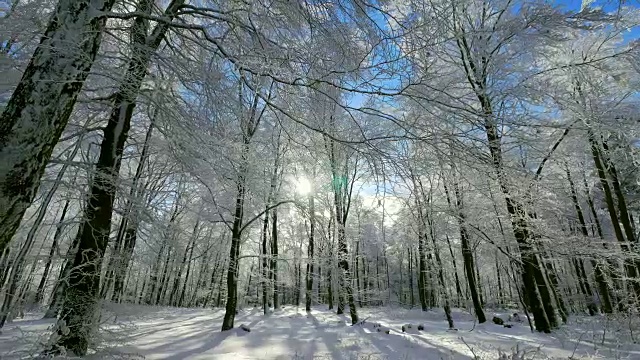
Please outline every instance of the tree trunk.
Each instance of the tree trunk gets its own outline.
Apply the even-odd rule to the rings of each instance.
[[[455,280],[456,291],[457,297],[457,307],[461,307],[463,302],[462,301],[463,295],[460,282],[459,277],[457,270],[457,265],[456,258],[454,254],[448,234],[445,234],[446,239],[449,251],[451,258]]]
[[[524,209],[521,204],[512,198],[502,166],[502,151],[497,128],[491,119],[491,106],[485,105],[487,116],[485,127],[496,174],[505,199],[507,210],[510,215],[513,232],[519,248],[523,265],[522,268],[522,278],[525,291],[524,296],[527,301],[533,315],[537,331],[550,332],[552,328],[553,321],[548,318],[544,308],[544,304],[540,297],[538,290],[538,285],[542,286],[545,284],[537,284],[535,279],[536,267],[539,266],[533,246],[531,243],[531,236],[529,232],[529,225],[526,220],[526,214]],[[482,102],[488,102],[487,98],[481,97]]]
[[[225,279],[224,272],[225,271],[223,271],[220,277],[218,284],[218,291],[216,299],[216,306],[217,308],[221,307],[222,301],[223,279],[224,280]],[[223,269],[227,265],[227,261],[226,260],[223,264]]]
[[[111,225],[111,218],[122,154],[133,114],[136,99],[152,56],[160,44],[168,28],[168,23],[160,22],[148,37],[148,20],[142,17],[137,17],[131,31],[133,41],[131,58],[128,65],[128,69],[118,91],[114,97],[114,105],[103,135],[100,152],[84,218],[84,225],[78,235],[80,242],[70,275],[63,309],[60,320],[60,326],[54,334],[55,347],[52,351],[57,353],[62,348],[78,356],[85,356],[95,325],[102,258],[108,242]],[[171,21],[184,0],[172,0],[164,15]],[[138,10],[142,13],[150,13],[152,4],[151,0],[141,0],[138,4]]]
[[[148,293],[148,296],[146,301],[148,305],[155,305],[155,297],[158,285],[158,280],[160,273],[162,269],[162,262],[164,251],[166,247],[167,243],[166,237],[163,237],[163,241],[156,257],[152,271],[151,271],[149,283],[150,283],[150,289]],[[168,224],[171,225],[171,220]]]
[[[332,275],[334,267],[333,256],[334,252],[335,234],[335,217],[332,210],[330,211],[331,217],[329,221],[327,234],[329,234],[330,240],[328,255],[329,262],[328,269],[327,279],[328,289],[328,309],[331,310],[334,308],[333,280]],[[334,224],[333,227],[330,225]]]
[[[175,253],[171,254],[174,249],[173,246],[170,245],[168,249],[166,258],[165,259],[161,278],[156,296],[154,300],[154,305],[165,305],[166,293],[168,287],[168,283],[170,278],[173,273],[173,269]]]
[[[352,324],[356,324],[358,321],[357,311],[355,305],[351,282],[351,278],[349,270],[348,254],[345,236],[344,224],[339,223],[338,232],[339,260],[339,266],[342,272],[342,276],[341,283],[342,291],[346,293],[346,297],[348,302]],[[341,302],[342,306],[344,306],[344,302]]]
[[[438,266],[438,276],[440,287],[440,292],[443,297],[443,308],[448,323],[449,329],[454,329],[455,327],[453,319],[451,314],[450,301],[448,293],[446,289],[446,282],[445,282],[443,266],[438,249],[435,238],[432,233],[432,244],[434,248],[434,254],[437,266]]]
[[[482,68],[476,57],[475,48],[470,47],[465,36],[461,36],[456,42],[460,52],[469,85],[475,94],[483,113],[482,118],[487,139],[493,167],[509,213],[513,232],[518,245],[522,264],[522,272],[523,284],[526,292],[525,296],[534,316],[537,331],[550,332],[552,326],[544,311],[543,303],[538,293],[535,277],[537,262],[525,208],[521,203],[514,198],[504,169],[501,140],[493,110],[491,99],[489,94],[487,72],[476,71]],[[454,18],[456,30],[464,32],[464,25],[457,18],[456,10],[454,9]],[[483,58],[481,66],[487,66],[488,58]]]
[[[314,253],[315,221],[315,210],[314,197],[313,193],[308,194],[310,223],[309,237],[309,241],[307,250],[308,260],[307,258],[306,279],[306,290],[305,307],[306,311],[311,311],[312,293],[313,288],[314,266]]]
[[[57,317],[64,301],[64,296],[66,288],[68,284],[68,279],[71,269],[75,253],[76,253],[79,245],[79,238],[75,237],[70,246],[65,257],[65,261],[61,268],[56,284],[53,291],[49,307],[43,318],[47,319]]]
[[[475,312],[479,322],[482,323],[486,322],[486,317],[483,310],[482,303],[478,292],[478,288],[476,284],[476,277],[474,271],[476,267],[472,251],[469,242],[469,236],[467,230],[466,218],[463,210],[464,206],[463,195],[459,188],[457,181],[454,180],[453,183],[455,199],[455,207],[457,214],[457,218],[459,227],[462,251],[465,272]],[[445,193],[450,206],[451,205],[451,201],[447,187],[445,186]]]
[[[203,303],[203,308],[206,308],[210,301],[212,300],[214,292],[215,286],[216,277],[218,270],[220,266],[219,259],[219,254],[216,254],[216,256],[214,262],[215,265],[212,273],[210,279],[208,287],[209,290],[207,295]]]
[[[234,323],[237,306],[237,286],[238,280],[240,244],[242,232],[241,234],[243,219],[245,195],[246,190],[245,186],[246,182],[245,178],[246,174],[246,155],[248,151],[248,142],[245,140],[243,151],[243,164],[239,172],[238,178],[236,182],[236,201],[233,225],[232,226],[232,236],[227,274],[227,292],[225,313],[222,326],[222,331],[230,330],[234,327]]]
[[[24,243],[20,251],[13,260],[11,276],[9,288],[5,294],[2,308],[0,311],[0,329],[4,326],[9,311],[12,306],[12,302],[17,296],[18,284],[12,284],[13,281],[18,281],[22,271],[22,266],[24,266],[25,257],[30,250],[35,240],[36,235],[41,225],[50,206],[52,200],[69,166],[69,161],[73,160],[81,147],[81,138],[78,144],[75,145],[71,153],[67,158],[68,162],[64,164],[58,173],[51,189],[48,191],[39,207],[35,220],[27,235]],[[62,225],[59,224],[56,230],[51,251],[55,251],[55,247],[61,235]],[[67,211],[69,202],[68,199],[63,209],[61,223]],[[45,273],[49,270],[45,268]]]
[[[106,281],[113,279],[114,285],[114,289],[112,297],[112,301],[119,302],[123,287],[124,274],[129,265],[135,246],[137,238],[138,218],[140,209],[137,209],[143,190],[139,184],[145,164],[149,155],[148,151],[158,109],[157,107],[154,112],[153,117],[146,133],[140,158],[138,162],[125,208],[121,224],[114,248],[113,262],[110,263],[108,268],[110,272],[106,277]],[[111,287],[105,285],[106,291]],[[115,251],[116,247],[119,251]]]
[[[535,279],[539,283],[545,283],[545,287],[539,291],[542,295],[544,289],[551,289],[551,294],[547,295],[549,296],[548,301],[550,305],[551,301],[551,296],[552,294],[555,301],[558,306],[563,323],[567,323],[567,310],[566,305],[562,297],[558,295],[559,287],[559,283],[557,279],[558,278],[552,263],[548,260],[541,259],[541,262],[545,264],[548,279],[552,286],[546,286],[546,280],[541,269],[542,280]],[[552,307],[545,308],[548,318],[552,319],[556,319],[554,307],[550,306]],[[543,301],[547,301],[543,295]],[[549,314],[550,311],[554,311],[550,315]],[[542,254],[540,257],[542,258]]]
[[[414,289],[413,278],[414,280],[413,271],[413,267],[412,254],[411,247],[409,247],[408,250],[408,257],[409,269],[408,269],[410,293],[410,300],[411,307],[412,309],[415,305]]]
[[[418,288],[419,298],[421,306],[422,311],[427,311],[428,309],[427,298],[428,296],[426,288],[426,264],[424,238],[425,234],[420,234],[418,241],[418,262],[419,260],[418,269],[419,273],[418,282]]]
[[[268,232],[268,228],[269,216],[268,211],[265,211],[263,223],[262,234],[262,242],[261,253],[262,259],[261,263],[262,271],[262,292],[263,314],[267,315],[269,310],[268,303],[269,274],[268,271],[268,252],[267,248]]]
[[[599,262],[592,258],[591,263],[595,273],[595,278],[600,294],[603,313],[612,313],[613,309],[610,292],[602,266]],[[580,204],[579,204],[577,192],[568,167],[566,167],[567,180],[569,182],[572,199],[582,234],[585,238],[589,238],[589,234],[584,216]],[[596,223],[599,230],[599,234],[602,234],[599,222],[596,218]],[[595,216],[596,214],[590,198],[588,200]],[[588,303],[593,302],[592,299],[587,299]],[[586,273],[582,275],[586,277]]]
[[[591,128],[588,131],[588,138],[593,158],[604,195],[607,208],[610,215],[612,225],[617,239],[623,252],[626,256],[624,260],[624,266],[626,275],[630,280],[634,292],[636,297],[640,297],[640,281],[638,277],[637,269],[634,262],[631,258],[632,254],[631,247],[629,241],[633,239],[625,239],[625,236],[620,225],[623,220],[618,215],[613,196],[607,175],[603,158],[602,150],[597,142]],[[628,222],[628,214],[625,214]]]
[[[186,307],[196,307],[201,305],[198,296],[201,289],[209,288],[206,278],[208,274],[209,268],[209,253],[210,249],[208,247],[202,255],[200,266],[197,279],[195,283],[195,288],[191,297]],[[208,233],[206,238],[209,239],[211,238],[211,228]]]
[[[356,242],[355,259],[354,263],[355,265],[354,267],[357,292],[358,296],[358,303],[361,308],[362,306],[362,299],[361,280],[359,267],[359,263],[360,243],[360,239],[358,238]]]
[[[272,223],[271,252],[272,256],[270,265],[273,278],[273,299],[274,309],[278,309],[280,305],[279,300],[278,268],[278,235],[277,208],[272,210]]]
[[[0,252],[1,254],[17,230],[23,216],[35,196],[47,163],[70,117],[77,97],[93,63],[99,49],[107,17],[95,16],[96,13],[109,12],[116,0],[59,0],[46,29],[19,83],[5,107],[0,118],[0,158],[3,165],[0,169],[0,208]]]
[[[197,239],[199,234],[200,219],[199,216],[193,230],[193,235],[189,250],[189,257],[187,263],[187,268],[183,285],[177,304],[178,307],[182,307],[185,299],[186,293],[187,284],[191,273],[191,268],[192,264],[193,254]]]
[[[60,239],[64,225],[64,220],[70,203],[70,199],[67,199],[63,208],[62,213],[58,222],[52,243],[43,272],[36,294],[35,302],[38,304],[41,303],[44,297],[44,292],[49,273],[53,260],[53,258],[59,246]]]

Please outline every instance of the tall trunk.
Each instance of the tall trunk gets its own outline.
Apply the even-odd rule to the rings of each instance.
[[[601,224],[592,198],[590,194],[585,172],[583,170],[582,176],[585,195],[592,219],[593,222],[591,228],[594,237],[597,235],[601,242],[603,248],[607,249]],[[608,278],[611,280],[613,289],[617,289],[617,292],[622,293],[622,289],[623,287],[619,278],[612,271],[617,268],[617,264],[613,260],[609,259],[603,263],[601,262],[600,266],[604,275],[604,279]],[[615,295],[616,291],[609,291],[610,299],[612,306],[616,297]],[[593,229],[595,224],[595,230]]]
[[[635,225],[631,214],[628,209],[626,200],[623,193],[616,168],[609,156],[609,149],[606,141],[602,141],[602,157],[606,169],[611,178],[611,182],[616,199],[616,202],[620,216],[620,221],[624,230],[627,241],[630,246],[631,252],[637,254],[640,250],[640,242],[636,235]],[[635,264],[637,278],[631,280],[636,293],[637,302],[640,304],[640,259],[636,256],[632,256],[633,259],[628,262]]]
[[[119,267],[119,271],[115,271],[114,288],[112,298],[112,302],[120,302],[124,291],[124,279],[132,258],[137,239],[137,222],[135,225],[128,223],[132,220],[128,220],[127,224],[132,226],[125,230],[124,240]]]
[[[262,296],[263,314],[265,315],[269,312],[268,293],[269,284],[268,259],[268,251],[267,247],[268,235],[268,228],[269,216],[268,211],[265,211],[261,238],[262,238],[261,250],[262,262],[261,260],[262,276],[261,282],[262,284]]]
[[[166,237],[163,237],[163,241],[159,250],[156,256],[150,276],[149,283],[150,288],[148,292],[148,296],[146,301],[148,305],[155,305],[155,295],[157,290],[158,284],[158,280],[162,267],[161,263],[163,258],[163,256],[167,243]],[[168,224],[171,225],[171,220]]]
[[[166,258],[165,259],[161,278],[159,283],[158,290],[156,296],[154,300],[154,305],[165,305],[166,293],[168,286],[168,282],[170,278],[173,273],[173,268],[175,260],[175,253],[171,254],[174,249],[171,244],[168,249]]]
[[[632,254],[630,243],[628,241],[633,239],[625,239],[621,225],[621,220],[618,214],[608,177],[606,172],[605,165],[603,158],[602,150],[595,138],[594,132],[590,129],[588,131],[588,138],[593,158],[604,195],[607,208],[609,213],[616,238],[620,244],[620,246],[625,255],[624,264],[625,271],[627,278],[629,278],[636,297],[640,297],[640,280],[638,280],[638,270],[631,258]],[[625,214],[628,221],[628,214]]]
[[[222,301],[223,282],[224,278],[225,280],[224,271],[222,271],[218,284],[218,288],[217,286],[218,291],[216,299],[216,306],[217,308],[221,307]],[[223,265],[223,269],[227,264],[227,261],[224,261]]]
[[[310,224],[309,237],[307,252],[308,260],[307,258],[306,279],[306,290],[305,307],[306,311],[311,311],[312,293],[313,288],[314,266],[314,253],[315,221],[315,210],[314,197],[313,193],[308,194]]]
[[[504,170],[501,140],[495,118],[488,87],[489,81],[486,70],[491,59],[483,57],[481,61],[477,59],[476,49],[471,47],[466,38],[463,21],[459,20],[456,8],[454,10],[454,20],[456,29],[462,33],[461,37],[457,38],[456,42],[460,52],[469,85],[475,94],[483,113],[482,118],[487,139],[493,167],[509,213],[513,232],[518,246],[522,263],[522,277],[525,290],[525,297],[534,316],[536,327],[538,331],[550,332],[553,322],[548,319],[543,307],[543,303],[538,292],[538,285],[543,286],[543,284],[536,284],[535,277],[537,262],[527,217],[526,210],[522,204],[514,198],[510,189],[511,185]]]
[[[410,293],[410,301],[411,307],[412,309],[415,304],[414,290],[413,279],[414,279],[413,272],[412,254],[411,247],[409,247],[408,250],[408,257],[409,269],[408,269]]]
[[[187,268],[183,285],[180,295],[177,301],[177,306],[182,308],[185,297],[187,285],[191,271],[192,262],[193,258],[193,254],[197,238],[198,238],[199,233],[200,219],[199,216],[194,227],[192,240],[190,246],[188,247],[189,251],[189,256],[187,262]]]
[[[6,321],[10,320],[10,315],[14,307],[20,307],[21,294],[28,282],[22,282],[24,266],[26,266],[27,256],[32,250],[36,234],[38,231],[46,208],[50,200],[46,198],[39,210],[38,217],[29,232],[25,241],[22,245],[14,261],[13,267],[11,269],[11,275],[9,279],[8,289],[6,290],[0,311],[0,329],[4,326]],[[27,281],[32,277],[36,263],[33,263],[31,271],[27,276]],[[49,235],[49,230],[44,237],[46,239]]]
[[[243,163],[239,172],[238,178],[236,181],[236,200],[234,218],[232,229],[232,236],[227,273],[227,292],[225,312],[222,327],[222,331],[233,329],[237,306],[237,291],[239,264],[240,245],[243,220],[245,195],[246,191],[246,171],[245,169],[247,165],[245,160],[249,149],[249,142],[245,140],[243,151]]]
[[[0,161],[3,165],[0,169],[0,239],[0,252],[1,254],[17,230],[22,217],[35,196],[47,163],[69,119],[78,95],[97,54],[106,22],[106,17],[94,15],[98,13],[109,12],[116,0],[59,0],[41,40],[11,97],[0,115]]]
[[[598,284],[598,289],[600,294],[603,312],[608,313],[612,313],[613,310],[609,287],[606,281],[606,278],[600,262],[592,258],[591,260],[591,264],[594,270],[596,283]],[[589,234],[584,216],[578,200],[578,197],[574,182],[573,182],[569,168],[566,168],[567,179],[569,183],[572,199],[582,234],[585,238],[589,238]],[[597,215],[590,198],[588,198],[589,204],[593,211],[594,215]],[[598,229],[600,229],[599,234],[601,234],[601,231],[599,221],[596,219]],[[592,299],[587,299],[588,303],[593,303]],[[582,274],[585,278],[584,281],[586,281],[586,274]]]
[[[58,249],[60,240],[64,226],[64,220],[71,200],[67,199],[63,208],[62,213],[58,222],[51,247],[45,265],[43,272],[36,294],[35,302],[38,304],[41,303],[44,297],[44,292],[46,284],[49,274],[55,253]]]
[[[427,311],[428,309],[427,301],[426,278],[426,265],[424,237],[427,234],[419,234],[418,245],[418,262],[419,260],[418,269],[419,274],[418,279],[418,293],[422,311]]]
[[[498,304],[503,305],[504,303],[504,299],[503,282],[501,276],[501,271],[499,263],[497,257],[496,258],[496,273],[497,277],[498,295]]]
[[[547,277],[551,285],[550,287],[545,285],[544,289],[552,289],[548,297],[548,303],[551,303],[551,294],[556,301],[555,302],[558,306],[559,310],[563,323],[567,323],[567,314],[568,314],[565,302],[558,292],[560,290],[559,286],[558,277],[551,261],[547,260],[541,259],[541,263],[545,264]],[[553,307],[544,308],[549,318],[551,319],[555,318],[555,311]],[[537,283],[546,283],[546,279],[545,279],[541,269],[541,273],[543,277],[540,280],[536,279]],[[543,295],[543,301],[545,301],[545,306],[547,301]],[[540,290],[541,295],[544,294],[543,289]],[[550,311],[554,311],[550,315],[549,314]],[[540,257],[542,258],[542,254]]]
[[[457,298],[457,305],[458,307],[462,306],[462,299],[463,295],[460,282],[459,277],[457,270],[457,263],[456,258],[454,254],[448,234],[445,234],[446,239],[453,267],[455,282]]]
[[[217,252],[216,255],[214,262],[215,265],[208,283],[208,292],[203,303],[203,308],[206,308],[213,297],[215,286],[216,277],[218,270],[220,266],[219,259],[219,255]]]
[[[90,340],[94,331],[98,301],[101,262],[108,242],[111,225],[111,218],[122,154],[133,114],[136,99],[152,56],[160,44],[168,28],[168,24],[163,22],[158,24],[148,37],[148,20],[142,17],[137,17],[132,28],[132,53],[125,76],[114,98],[113,108],[107,125],[104,130],[99,157],[95,170],[96,171],[84,217],[85,225],[78,234],[80,243],[69,278],[65,299],[58,329],[53,336],[55,344],[52,352],[58,352],[63,348],[78,356],[84,356],[87,352]],[[164,15],[171,21],[184,0],[172,0]],[[138,10],[142,13],[150,13],[152,5],[151,0],[141,0],[138,4]]]
[[[2,253],[2,261],[0,265],[0,288],[3,288],[4,286],[10,271],[13,265],[13,256],[11,252],[11,247],[6,247]]]
[[[276,152],[271,176],[269,193],[266,202],[265,207],[262,235],[262,287],[263,309],[264,314],[266,315],[268,311],[269,301],[268,291],[269,283],[268,278],[267,239],[268,235],[269,207],[274,201],[278,186],[278,178],[280,163],[280,135],[277,136]]]
[[[479,322],[482,323],[486,322],[486,317],[483,310],[482,303],[478,292],[478,288],[476,284],[476,277],[474,271],[476,267],[473,255],[469,241],[469,236],[467,230],[466,218],[463,210],[464,206],[463,195],[459,188],[457,181],[453,181],[455,201],[455,207],[457,214],[461,243],[464,266],[466,277],[475,312]],[[452,201],[451,201],[448,189],[445,184],[445,193],[450,206]]]
[[[534,250],[525,211],[522,205],[513,198],[507,184],[507,180],[502,165],[502,157],[501,140],[498,134],[497,126],[493,123],[490,107],[486,107],[487,117],[485,126],[495,170],[506,202],[507,210],[510,215],[514,236],[519,247],[522,263],[522,276],[525,292],[524,297],[527,301],[533,315],[537,331],[550,332],[554,321],[550,320],[545,312],[544,305],[538,290],[538,286],[544,286],[544,284],[537,284],[535,279],[536,269],[539,265]]]
[[[100,298],[106,299],[109,291],[112,285],[114,280],[113,276],[116,270],[116,264],[120,261],[119,257],[121,252],[120,248],[122,247],[123,243],[127,219],[125,216],[122,216],[118,227],[118,231],[114,242],[111,251],[108,264],[106,265],[107,270],[105,274],[102,279],[101,283]]]
[[[362,306],[362,296],[360,272],[359,265],[360,244],[360,240],[359,237],[356,243],[355,258],[354,262],[355,266],[354,266],[356,285],[358,296],[358,303],[361,308]]]
[[[123,287],[124,274],[129,265],[130,260],[133,254],[137,238],[138,218],[139,209],[137,209],[138,204],[142,191],[139,184],[147,158],[155,120],[157,115],[158,109],[156,108],[146,133],[140,158],[138,162],[123,214],[120,226],[114,247],[114,253],[110,261],[105,281],[114,283],[114,289],[111,301],[118,302],[122,293]],[[107,291],[108,292],[110,285],[105,285],[105,296]]]
[[[608,155],[609,151],[608,145],[606,141],[602,141],[602,151],[601,153],[603,162],[607,171],[611,178],[611,182],[616,199],[618,210],[620,215],[620,219],[627,241],[631,244],[632,248],[637,242],[637,241],[631,215],[628,210],[627,203],[620,184],[616,168]]]
[[[356,324],[358,321],[358,317],[353,294],[349,269],[348,256],[347,244],[346,244],[344,224],[339,223],[338,227],[339,267],[342,271],[341,282],[342,291],[346,293],[346,298],[348,302],[352,324]],[[344,306],[344,301],[339,304],[340,305]]]
[[[272,210],[272,221],[271,252],[272,256],[270,265],[273,278],[273,299],[274,309],[278,309],[280,304],[279,301],[279,295],[278,272],[278,231],[277,208]]]
[[[557,281],[555,272],[552,266],[545,265],[545,260],[543,256],[544,249],[540,243],[539,248],[543,251],[539,251],[539,254],[535,254],[531,259],[533,262],[534,278],[536,282],[538,293],[542,301],[543,307],[551,328],[554,328],[558,326],[558,322],[554,305],[554,299],[559,308],[563,321],[566,322],[566,311],[563,300],[556,295]],[[531,238],[534,242],[536,237],[532,234]]]
[[[244,295],[242,303],[244,304],[244,298],[246,298],[251,292],[251,287],[253,274],[254,268],[254,263],[252,262],[250,267],[248,279],[247,284],[247,288],[244,294]]]
[[[376,254],[376,278],[375,276],[376,282],[376,289],[377,295],[375,296],[379,299],[375,302],[379,305],[381,305],[380,295],[382,291],[381,290],[380,268],[380,259],[378,254]]]
[[[301,294],[302,279],[301,278],[301,260],[300,258],[295,267],[297,269],[295,270],[296,274],[295,279],[296,279],[295,284],[294,295],[295,303],[296,307],[298,307],[300,302]],[[302,253],[302,249],[300,249],[298,253],[301,255]]]
[[[198,295],[200,294],[200,290],[203,289],[208,288],[208,284],[206,279],[206,275],[208,275],[209,267],[209,253],[210,249],[206,248],[200,261],[200,267],[198,271],[198,276],[195,282],[195,288],[189,301],[186,305],[188,307],[196,307],[201,305],[199,301]],[[207,235],[207,239],[210,239],[211,235],[211,227]]]
[[[334,306],[333,278],[332,277],[334,268],[334,260],[335,238],[335,216],[333,213],[333,207],[330,211],[330,218],[328,222],[328,228],[327,233],[330,239],[329,243],[328,252],[328,267],[327,280],[328,290],[327,288],[328,296],[328,309],[331,310],[335,307]]]
[[[432,238],[432,244],[434,248],[434,254],[436,262],[438,275],[439,284],[440,292],[443,298],[443,309],[450,329],[454,329],[455,327],[453,319],[451,314],[450,301],[446,286],[444,275],[443,265],[441,260],[440,255],[436,242],[435,237],[432,232],[431,240]]]
[[[72,267],[74,256],[77,251],[79,244],[79,238],[75,237],[67,252],[64,263],[61,268],[56,284],[53,291],[49,306],[43,318],[53,318],[57,317],[64,301],[64,296],[66,288],[68,284],[68,278]]]
[[[62,166],[55,179],[52,187],[44,197],[40,205],[34,222],[27,235],[24,243],[19,252],[13,260],[11,276],[9,287],[4,297],[2,308],[0,311],[0,329],[4,326],[8,313],[13,301],[17,296],[18,284],[12,284],[13,281],[18,281],[22,273],[22,268],[24,265],[25,257],[30,250],[35,240],[36,235],[49,209],[52,200],[69,166],[70,161],[74,159],[81,147],[81,138],[67,158],[68,161]],[[54,237],[54,244],[56,244],[61,234],[61,224],[56,228],[56,234]],[[68,201],[63,211],[62,218],[66,213],[68,206]],[[52,251],[54,251],[54,245],[52,245]],[[4,279],[1,284],[4,285]]]
[[[361,259],[362,259],[361,270],[363,274],[363,280],[362,278],[363,287],[362,300],[366,306],[368,305],[370,300],[370,296],[369,294],[370,290],[368,286],[368,277],[369,275],[367,271],[368,265],[368,259],[367,261],[366,255],[362,254]]]

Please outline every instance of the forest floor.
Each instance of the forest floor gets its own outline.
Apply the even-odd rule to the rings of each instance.
[[[360,318],[365,320],[362,325],[350,326],[349,318],[319,307],[307,314],[304,309],[288,306],[264,317],[260,308],[240,309],[235,321],[236,329],[220,333],[224,311],[220,309],[185,309],[161,307],[107,305],[102,325],[101,338],[97,342],[102,346],[90,359],[210,359],[214,360],[269,359],[337,359],[341,360],[414,359],[428,360],[453,359],[519,360],[524,359],[640,359],[640,345],[634,344],[632,338],[635,325],[630,319],[613,320],[602,317],[573,317],[568,324],[551,334],[531,333],[526,319],[508,328],[491,323],[477,324],[469,313],[454,309],[454,319],[458,331],[449,331],[442,310],[425,311],[396,308],[370,308],[358,309]],[[0,360],[27,358],[46,342],[52,321],[40,320],[41,314],[32,313],[7,325],[0,336]],[[490,320],[495,314],[507,320],[508,312],[488,312],[487,316]],[[522,357],[499,357],[500,352],[511,356],[518,349]],[[250,333],[239,329],[240,324],[248,325]],[[413,324],[404,334],[401,327],[406,324]],[[376,323],[380,323],[382,331],[378,332]],[[425,330],[416,330],[421,323]]]

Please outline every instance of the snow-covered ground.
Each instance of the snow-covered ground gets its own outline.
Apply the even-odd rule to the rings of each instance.
[[[574,318],[568,325],[550,335],[531,333],[526,322],[513,324],[513,328],[505,328],[492,323],[474,324],[473,317],[467,313],[456,311],[454,317],[458,331],[449,331],[442,311],[422,312],[416,309],[382,308],[359,309],[359,316],[366,321],[361,325],[351,326],[348,318],[318,307],[308,314],[302,308],[286,307],[264,317],[259,309],[242,309],[236,317],[236,328],[245,323],[252,331],[248,332],[237,329],[220,333],[223,310],[166,308],[142,306],[111,306],[104,320],[100,343],[104,348],[90,358],[200,359],[229,360],[252,359],[422,359],[426,360],[455,359],[481,359],[498,360],[500,351],[510,355],[517,349],[526,354],[519,359],[640,359],[640,347],[631,343],[628,323],[597,317]],[[37,353],[38,344],[47,340],[47,329],[53,322],[39,319],[39,314],[30,314],[26,318],[7,325],[0,337],[0,359],[28,358],[29,354]],[[413,327],[403,334],[402,325],[411,323]],[[505,319],[509,314],[497,313]],[[416,330],[421,323],[425,330]],[[489,320],[495,314],[488,311]],[[382,331],[378,331],[376,323],[380,324]],[[604,328],[608,328],[603,342]]]

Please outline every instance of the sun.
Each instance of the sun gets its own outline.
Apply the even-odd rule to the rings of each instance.
[[[300,194],[304,195],[309,194],[312,190],[312,185],[310,181],[305,177],[302,177],[297,179],[296,184],[296,191]]]

